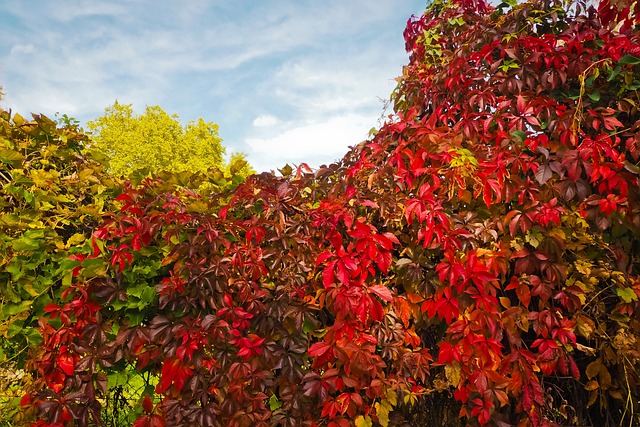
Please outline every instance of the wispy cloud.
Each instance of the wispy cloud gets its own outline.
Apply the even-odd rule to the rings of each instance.
[[[89,17],[114,17],[126,15],[127,11],[125,6],[121,4],[110,3],[88,2],[79,0],[74,1],[58,2],[50,2],[48,9],[51,17],[63,23],[70,23],[77,20]]]
[[[10,53],[11,56],[16,55],[23,55],[32,53],[35,49],[34,45],[29,43],[30,44],[17,44],[12,47]]]

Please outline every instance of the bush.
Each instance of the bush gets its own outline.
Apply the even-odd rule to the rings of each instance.
[[[433,2],[424,16],[409,21],[405,35],[410,61],[393,96],[396,112],[372,139],[352,149],[341,161],[312,173],[306,166],[282,169],[282,178],[267,174],[250,176],[245,183],[202,195],[173,174],[126,184],[117,191],[116,210],[104,213],[83,251],[68,268],[72,278],[62,295],[40,309],[40,343],[25,366],[44,390],[26,394],[21,403],[44,417],[37,426],[99,423],[102,403],[122,373],[145,377],[142,393],[133,404],[134,426],[194,425],[211,426],[361,426],[439,423],[479,425],[638,424],[639,283],[637,258],[640,220],[638,149],[640,44],[634,14],[612,13],[607,3],[598,11],[581,3],[540,2],[492,7],[481,1]]]

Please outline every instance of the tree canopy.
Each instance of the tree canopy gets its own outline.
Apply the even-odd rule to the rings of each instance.
[[[225,148],[218,134],[218,125],[200,118],[188,122],[184,127],[176,114],[170,115],[158,106],[147,106],[143,114],[136,114],[131,105],[116,103],[106,108],[104,114],[87,124],[88,129],[94,133],[92,137],[93,147],[106,156],[110,172],[120,176],[127,175],[135,170],[146,169],[153,171],[171,171],[175,172],[190,171],[202,172],[211,168],[228,169],[224,162]],[[239,162],[245,160],[242,154],[234,153],[233,162]],[[244,168],[245,176],[253,171],[247,164]]]

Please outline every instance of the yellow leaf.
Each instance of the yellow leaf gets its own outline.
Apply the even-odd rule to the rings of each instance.
[[[494,253],[493,252],[493,251],[488,249],[482,248],[478,248],[476,251],[476,253],[478,257],[482,257],[488,254]]]
[[[595,327],[595,323],[590,319],[585,316],[579,315],[575,317],[576,324],[576,328],[579,334],[586,338],[590,338],[590,337],[594,331]]]
[[[407,392],[407,394],[405,395],[403,400],[405,404],[414,405],[417,401],[417,395],[411,392]]]
[[[67,244],[69,246],[73,246],[77,245],[85,240],[85,238],[84,234],[79,233],[75,233],[68,239]]]
[[[368,415],[366,416],[359,415],[355,420],[355,426],[358,427],[372,427],[372,422],[371,418]]]
[[[518,327],[525,332],[527,332],[529,329],[529,322],[528,317],[526,314],[522,314],[520,317],[520,322],[518,323]]]
[[[566,235],[562,229],[558,228],[553,228],[547,232],[547,236],[550,237],[554,237],[562,241],[566,240]]]
[[[600,372],[602,365],[599,359],[592,362],[587,366],[586,371],[587,377],[590,379],[594,378]]]
[[[14,122],[16,126],[21,126],[25,124],[25,119],[20,115],[16,113],[15,113],[13,117],[13,122]]]
[[[461,374],[459,365],[455,364],[456,365],[449,365],[445,366],[445,374],[449,382],[453,387],[457,387],[459,385],[460,379],[460,374]]]
[[[592,264],[585,260],[579,259],[575,261],[574,265],[577,271],[586,276],[590,276],[591,272]]]
[[[374,405],[379,422],[383,427],[388,427],[389,423],[389,414],[393,409],[390,403],[385,399],[380,402],[376,402]]]
[[[395,391],[391,389],[387,389],[386,393],[386,397],[389,402],[392,406],[397,406],[397,395]]]
[[[35,289],[31,283],[26,283],[22,285],[22,287],[30,296],[35,297],[40,296],[40,292],[39,292]]]

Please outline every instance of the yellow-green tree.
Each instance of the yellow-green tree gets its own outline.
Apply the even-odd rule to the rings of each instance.
[[[201,118],[190,121],[184,126],[180,124],[178,115],[170,115],[158,106],[147,106],[143,114],[137,114],[130,104],[122,104],[117,102],[106,108],[104,114],[87,124],[89,130],[93,132],[93,147],[107,157],[109,171],[116,175],[127,175],[136,170],[146,168],[152,172],[165,171],[179,172],[184,171],[204,171],[211,168],[228,169],[229,165],[224,164],[225,149],[218,134],[218,125],[212,122],[207,122]],[[250,167],[240,168],[245,176],[253,172]],[[233,161],[244,160],[244,155],[240,154],[233,157]]]

